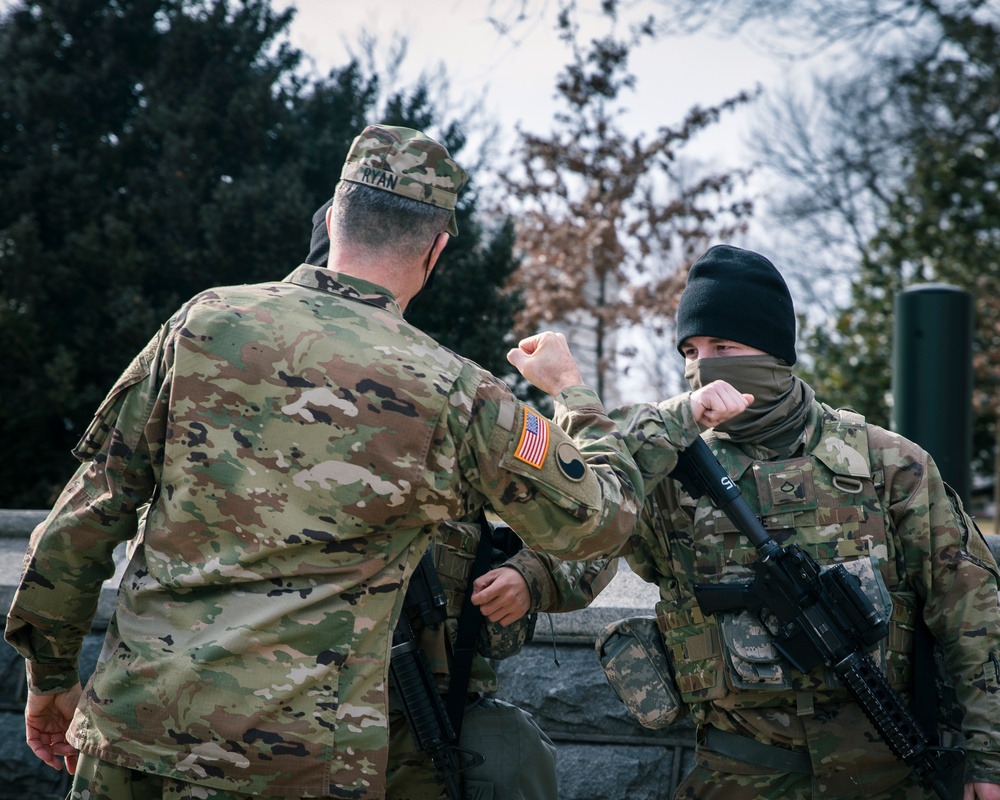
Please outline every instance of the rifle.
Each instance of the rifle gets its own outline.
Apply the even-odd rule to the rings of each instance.
[[[438,772],[434,778],[444,785],[451,800],[461,800],[462,794],[457,777],[461,772],[483,763],[483,755],[458,747],[456,735],[440,695],[425,653],[417,648],[414,631],[406,612],[407,608],[416,609],[425,625],[434,627],[446,618],[446,600],[435,570],[429,549],[422,558],[408,588],[403,610],[393,634],[390,663],[390,678],[400,700],[408,725],[417,748],[427,753]],[[459,756],[464,753],[471,758],[465,765]]]
[[[815,560],[795,544],[780,546],[768,533],[701,437],[679,454],[678,465],[671,474],[694,499],[705,494],[756,547],[759,558],[751,565],[754,575],[750,583],[694,584],[694,596],[705,614],[746,609],[757,616],[772,634],[775,647],[798,671],[805,673],[822,663],[831,667],[896,757],[913,768],[922,783],[944,800],[960,797],[965,751],[959,748],[929,746],[928,739],[908,708],[867,652],[889,633],[887,624],[862,590],[859,579],[839,564],[822,570]]]

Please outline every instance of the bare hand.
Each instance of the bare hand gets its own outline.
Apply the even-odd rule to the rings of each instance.
[[[524,377],[541,390],[553,396],[572,386],[582,385],[583,381],[578,367],[570,351],[564,335],[550,331],[545,331],[520,341],[518,347],[510,350],[507,355],[508,361],[519,370]]]
[[[516,569],[509,567],[500,567],[488,572],[476,579],[473,586],[472,602],[480,607],[484,615],[492,621],[507,626],[524,616],[530,608],[530,591],[524,578]]]
[[[25,712],[25,725],[27,742],[37,757],[56,770],[60,770],[65,762],[65,767],[70,774],[75,774],[78,754],[75,748],[67,741],[65,736],[82,693],[80,683],[66,692],[50,695],[40,695],[29,692]]]
[[[690,400],[693,414],[696,422],[704,428],[714,428],[741,413],[753,402],[754,398],[752,394],[742,393],[725,381],[717,380],[691,393]]]
[[[978,783],[966,783],[964,786],[963,800],[1000,800],[1000,785],[996,784],[976,782]]]

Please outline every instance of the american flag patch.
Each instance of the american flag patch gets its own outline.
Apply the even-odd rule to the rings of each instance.
[[[547,421],[536,413],[525,407],[524,412],[524,424],[521,435],[520,441],[515,452],[514,457],[530,465],[540,469],[546,458],[549,442],[549,433]]]

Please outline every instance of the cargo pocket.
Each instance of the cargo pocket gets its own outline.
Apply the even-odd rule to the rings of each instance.
[[[728,692],[721,673],[723,667],[721,640],[716,622],[703,616],[695,600],[691,598],[679,606],[663,601],[656,603],[657,622],[663,637],[664,648],[674,672],[675,682],[683,702],[690,704],[716,700],[725,696]]]
[[[642,726],[651,729],[659,729],[670,725],[687,712],[678,692],[655,618],[650,616],[622,619],[608,625],[595,641],[595,649],[609,684],[617,696]]]
[[[772,634],[755,615],[747,611],[736,613],[726,613],[722,615],[720,625],[724,647],[726,666],[726,679],[733,690],[777,691],[789,691],[792,687],[792,668],[780,655],[774,645]]]
[[[991,731],[1000,728],[1000,663],[997,659],[996,655],[991,653],[990,660],[982,667],[982,682],[985,691],[987,712]]]
[[[919,602],[915,594],[911,592],[893,592],[893,602],[892,613],[889,619],[889,634],[886,641],[885,671],[890,684],[897,688],[912,688],[913,674],[912,670],[915,628],[918,614]]]

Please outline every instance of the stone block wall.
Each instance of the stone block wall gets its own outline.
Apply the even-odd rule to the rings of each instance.
[[[572,631],[553,635],[545,618],[540,618],[534,639],[520,655],[497,665],[501,689],[498,696],[529,711],[557,746],[557,763],[561,800],[668,800],[679,782],[694,765],[694,730],[688,718],[660,732],[641,728],[608,686],[594,649],[594,638],[609,620],[649,613],[652,605],[645,609],[609,607],[579,611],[553,617],[559,629]]]

